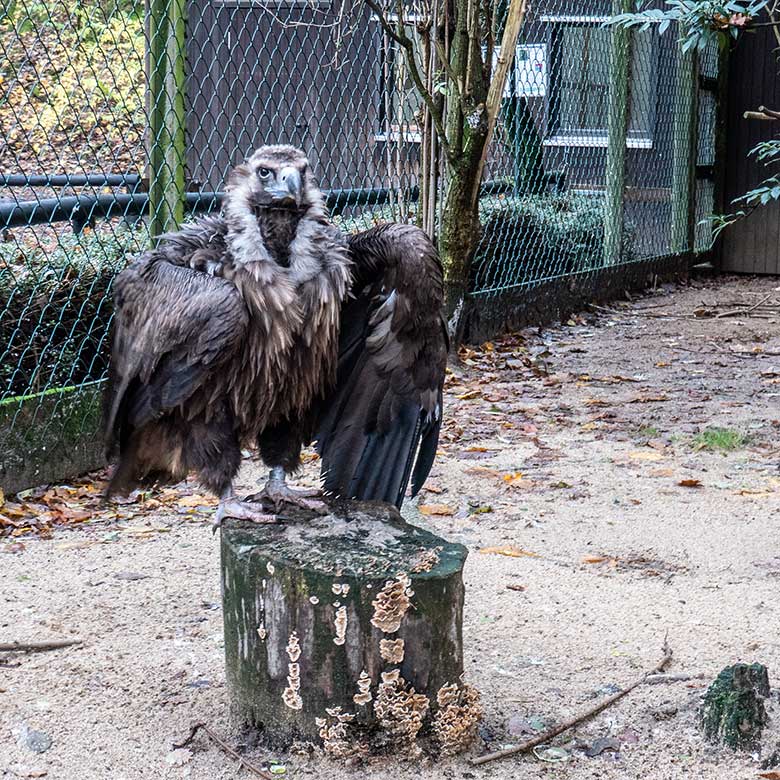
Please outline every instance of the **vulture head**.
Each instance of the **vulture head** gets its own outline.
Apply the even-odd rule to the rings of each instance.
[[[322,196],[312,179],[308,159],[303,151],[294,147],[285,145],[261,146],[244,162],[233,169],[229,176],[227,189],[230,197],[240,197],[258,210],[265,209],[303,211],[321,204]]]
[[[302,220],[324,221],[326,212],[323,197],[313,180],[307,157],[302,150],[286,145],[267,145],[259,148],[241,164],[229,173],[224,211],[228,227],[227,239],[234,259],[241,263],[270,259],[283,267],[290,265],[289,247]]]

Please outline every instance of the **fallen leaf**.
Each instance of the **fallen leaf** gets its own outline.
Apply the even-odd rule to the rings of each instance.
[[[469,508],[469,514],[484,514],[493,512],[493,507],[490,505],[478,505]]]
[[[772,491],[761,490],[757,489],[749,489],[745,488],[734,492],[735,495],[755,497],[772,497],[776,495],[776,493]]]
[[[654,469],[647,473],[652,477],[670,477],[674,476],[674,470],[671,468],[657,468],[659,469]]]
[[[482,391],[480,389],[476,389],[467,392],[460,395],[456,396],[457,399],[462,400],[472,400],[479,397]]]
[[[506,588],[510,590],[519,592],[523,592],[526,590],[526,586],[517,584],[513,584],[511,583],[506,585]]]
[[[583,563],[594,564],[601,563],[610,560],[609,556],[590,555],[583,557],[582,561]]]
[[[498,477],[502,476],[502,472],[500,470],[483,466],[473,466],[465,469],[464,473],[470,475],[478,475],[483,476]]]
[[[773,771],[763,772],[758,774],[758,776],[767,780],[780,780],[780,771],[772,770]]]
[[[609,406],[611,403],[602,399],[594,398],[588,398],[583,401],[583,405],[590,406]]]
[[[216,499],[210,496],[194,495],[180,497],[177,502],[180,507],[190,507],[192,508],[204,506],[215,506],[217,503]]]
[[[301,461],[305,463],[320,461],[320,457],[318,453],[314,452],[303,452],[300,457]]]
[[[693,478],[688,478],[680,480],[677,484],[683,487],[694,488],[703,487],[703,486],[700,480]]]
[[[63,542],[56,545],[55,549],[59,551],[66,551],[85,548],[93,545],[99,543],[98,540],[78,540],[80,541]]]
[[[483,554],[492,554],[510,557],[542,557],[538,554],[515,546],[506,546],[502,547],[490,547],[482,548],[478,551]]]
[[[427,515],[449,516],[454,514],[455,510],[453,507],[445,504],[432,504],[428,505],[419,505],[418,509],[422,514]]]
[[[629,452],[629,458],[634,460],[649,461],[658,461],[663,459],[663,455],[656,451],[651,451],[641,450],[639,451],[635,451]]]
[[[524,478],[524,477],[521,471],[503,475],[503,481],[508,485],[512,487],[523,488],[528,488],[533,487],[535,483],[531,480]]]
[[[643,403],[664,402],[669,400],[668,396],[662,395],[646,395],[640,394],[628,400],[627,403],[633,404],[636,403]]]

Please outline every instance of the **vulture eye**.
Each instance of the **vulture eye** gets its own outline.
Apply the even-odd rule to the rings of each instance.
[[[260,167],[257,171],[258,177],[262,180],[266,180],[270,178],[273,172],[269,169],[264,167]]]

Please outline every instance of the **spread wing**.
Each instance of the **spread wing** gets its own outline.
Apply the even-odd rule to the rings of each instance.
[[[337,495],[368,500],[381,500],[401,506],[410,477],[414,496],[429,474],[436,453],[442,413],[442,393],[448,349],[446,325],[442,317],[443,289],[442,270],[435,249],[425,233],[410,225],[382,225],[348,238],[353,268],[352,295],[343,306],[336,388],[325,403],[318,427],[318,443],[325,489]]]
[[[134,431],[177,408],[182,408],[186,416],[200,410],[187,408],[197,396],[201,405],[217,385],[223,384],[215,381],[228,360],[235,354],[247,329],[248,316],[237,290],[230,282],[168,262],[155,252],[143,256],[118,275],[114,285],[115,305],[114,338],[105,407],[105,429],[107,450],[110,455],[117,447],[123,451]]]

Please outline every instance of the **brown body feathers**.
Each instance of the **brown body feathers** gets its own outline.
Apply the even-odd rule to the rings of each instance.
[[[292,471],[300,464],[300,448],[319,433],[326,487],[339,494],[400,502],[417,458],[413,484],[418,488],[431,466],[441,413],[441,390],[447,346],[439,311],[442,298],[441,269],[431,244],[421,231],[408,226],[384,226],[348,239],[327,221],[321,195],[311,180],[305,156],[293,147],[264,147],[231,173],[223,215],[202,218],[163,238],[158,246],[131,263],[115,282],[116,319],[106,412],[107,447],[120,455],[110,490],[124,492],[144,483],[179,480],[194,470],[204,485],[219,495],[229,487],[241,461],[240,448],[258,446],[266,463]]]

